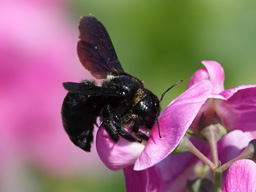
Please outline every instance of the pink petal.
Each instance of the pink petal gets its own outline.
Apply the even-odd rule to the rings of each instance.
[[[239,130],[235,130],[233,131],[232,131],[223,137],[218,143],[219,158],[222,163],[223,164],[232,159],[236,157],[240,154],[241,150],[248,146],[249,142],[253,139],[253,135],[252,135],[248,132],[243,132]]]
[[[188,84],[187,89],[191,87],[193,85],[199,82],[204,80],[208,80],[209,79],[209,75],[207,70],[205,69],[207,68],[204,68],[197,70],[193,75],[190,80]]]
[[[167,107],[163,112],[159,119],[161,130],[162,138],[159,138],[158,127],[156,122],[152,129],[150,138],[145,148],[137,160],[134,167],[135,170],[142,170],[152,166],[156,164],[162,160],[170,154],[177,146],[185,134],[199,110],[203,104],[206,100],[212,89],[212,85],[209,81],[205,80],[198,83],[194,85],[187,90],[182,94]]]
[[[240,90],[250,88],[256,87],[256,85],[241,85],[230,89],[224,90],[224,91],[219,94],[226,99],[228,99],[234,94]]]
[[[150,168],[145,170],[139,171],[135,171],[133,170],[133,166],[129,166],[129,167],[124,168],[124,172],[126,185],[126,191],[129,192],[141,192],[145,191],[154,192],[161,192],[163,191],[162,186],[163,182],[162,181],[162,176],[160,171],[158,167],[156,166]]]
[[[255,192],[256,190],[256,165],[253,161],[249,160],[241,160],[237,161],[229,168],[224,187],[223,192]]]
[[[112,140],[106,130],[101,126],[98,131],[97,133],[96,142],[97,151],[99,156],[103,162],[109,169],[114,170],[119,170],[130,165],[134,164],[136,160],[145,147],[146,146],[141,143],[137,142],[131,142],[121,137],[120,136],[120,140],[117,143]]]
[[[224,71],[222,67],[218,62],[214,61],[202,61],[202,63],[206,68],[209,74],[210,81],[212,82],[213,86],[212,94],[213,93],[219,93],[224,90]]]
[[[215,110],[218,115],[221,119],[225,126],[230,130],[239,129],[245,131],[255,131],[256,129],[256,94],[256,86],[241,86],[225,91],[224,95],[226,95],[228,99],[226,101],[224,100],[216,100],[215,104]]]

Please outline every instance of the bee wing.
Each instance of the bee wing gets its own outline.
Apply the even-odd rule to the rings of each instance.
[[[124,72],[120,63],[118,59],[115,51],[109,36],[104,26],[95,17],[91,16],[86,16],[81,18],[79,26],[80,36],[79,35],[80,40],[78,42],[77,47],[77,51],[79,59],[82,64],[95,78],[99,79],[103,79],[109,74],[115,74],[119,73]]]
[[[64,88],[70,92],[70,93],[81,94],[87,95],[90,96],[108,96],[121,97],[121,95],[116,92],[116,90],[108,88],[102,87],[97,86],[92,83],[88,81],[84,81],[86,82],[77,83],[73,82],[67,82],[63,83]]]

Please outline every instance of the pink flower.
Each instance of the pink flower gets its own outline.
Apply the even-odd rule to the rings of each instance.
[[[213,86],[213,88],[207,99],[194,120],[190,128],[199,133],[204,127],[199,127],[206,124],[207,124],[208,119],[218,117],[219,123],[223,124],[226,129],[230,130],[234,130],[222,138],[217,144],[217,148],[219,161],[223,164],[235,158],[239,155],[252,139],[256,138],[253,132],[256,130],[256,119],[254,118],[256,114],[256,103],[255,99],[256,95],[256,85],[244,85],[233,88],[232,89],[224,90],[224,75],[222,67],[217,62],[211,61],[202,61],[206,68],[198,70],[192,77],[188,85],[188,89],[196,83],[207,80],[211,82]],[[183,153],[185,154],[175,155],[167,158],[158,165],[157,166],[165,168],[162,171],[164,175],[167,175],[169,179],[164,179],[164,183],[169,183],[168,190],[173,191],[184,191],[187,185],[188,180],[192,180],[202,176],[202,171],[204,171],[203,176],[212,180],[210,169],[205,169],[205,166],[195,155]],[[203,142],[193,139],[191,140],[202,153],[207,157],[211,157],[211,153],[209,151],[209,147]],[[225,173],[224,171],[223,182],[225,178]],[[177,170],[178,166],[183,168]]]
[[[188,180],[192,180],[198,178],[200,171],[196,172],[196,170],[203,170],[204,165],[198,158],[191,154],[186,153],[167,157],[177,146],[184,136],[188,128],[191,128],[195,133],[199,133],[206,126],[214,122],[222,125],[228,130],[235,130],[226,135],[219,141],[217,146],[219,159],[223,164],[239,155],[242,149],[248,145],[249,141],[255,138],[253,131],[256,131],[256,99],[256,85],[243,85],[228,90],[224,90],[224,72],[222,67],[216,61],[202,61],[206,68],[198,70],[192,77],[185,92],[171,103],[162,113],[159,119],[161,128],[162,138],[158,137],[157,125],[153,126],[148,143],[132,143],[124,141],[117,144],[111,141],[102,127],[97,134],[97,150],[103,162],[111,169],[115,170],[123,168],[126,180],[128,191],[140,191],[144,188],[147,191],[164,191],[168,190],[175,191],[184,191]],[[209,148],[205,143],[194,138],[190,139],[205,156],[210,157]],[[205,176],[211,179],[210,169],[206,169]],[[104,150],[99,146],[107,146]],[[152,179],[158,177],[158,182]]]
[[[230,167],[227,175],[223,192],[251,192],[256,191],[256,166],[255,162],[254,162],[250,160],[240,160],[238,161],[237,161]]]
[[[217,144],[218,157],[222,165],[238,156],[248,144],[251,140],[256,138],[254,132],[256,129],[256,121],[255,117],[256,113],[256,85],[244,85],[233,88],[232,89],[224,90],[224,73],[222,67],[216,61],[202,61],[206,68],[198,70],[192,77],[188,85],[188,88],[201,81],[207,80],[211,82],[213,86],[213,88],[207,99],[194,120],[190,128],[196,132],[196,133],[201,131],[207,123],[210,123],[213,118],[222,125],[231,132],[222,138]],[[196,174],[195,167],[203,170],[203,163],[195,156],[191,157],[189,166],[184,160],[188,154],[181,154],[179,155],[170,157],[165,160],[166,165],[164,167],[170,169],[177,169],[171,165],[179,162],[179,166],[184,167],[174,178],[174,180],[169,180],[170,184],[169,189],[172,191],[182,191],[185,189],[188,180],[195,179],[200,176]],[[203,152],[206,157],[211,157],[208,146],[204,143],[198,144],[197,140],[196,145],[199,150]],[[203,174],[204,176],[209,178],[210,173],[209,170]],[[168,176],[172,177],[173,170],[170,170]],[[225,171],[222,179],[225,179]]]

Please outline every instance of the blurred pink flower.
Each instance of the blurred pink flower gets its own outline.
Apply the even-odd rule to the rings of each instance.
[[[223,192],[251,192],[256,191],[256,166],[255,162],[254,162],[250,160],[240,160],[238,161],[237,161],[230,167],[227,175]]]
[[[76,44],[78,37],[77,25],[73,25],[60,7],[64,8],[61,1],[58,1],[60,6],[52,8],[30,1],[19,1],[9,0],[0,2],[0,103],[0,155],[1,153],[0,164],[1,174],[16,164],[33,164],[42,166],[46,170],[58,173],[82,172],[83,168],[90,167],[96,161],[87,161],[86,167],[84,165],[85,158],[83,153],[71,143],[63,128],[60,114],[62,102],[65,96],[66,92],[62,86],[62,82],[67,81],[79,81],[86,77],[90,77],[80,64],[77,57],[76,50]],[[93,154],[90,158],[95,157]]]

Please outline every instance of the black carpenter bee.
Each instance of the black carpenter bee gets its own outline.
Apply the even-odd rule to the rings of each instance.
[[[142,126],[150,130],[156,121],[159,127],[158,118],[160,111],[160,101],[157,96],[153,94],[150,90],[146,89],[143,82],[137,78],[125,72],[124,71],[118,59],[109,36],[105,28],[97,19],[92,16],[81,17],[79,28],[80,34],[77,46],[77,51],[81,64],[97,79],[104,79],[101,86],[97,86],[91,81],[85,80],[80,83],[68,82],[62,84],[68,92],[63,102],[62,109],[62,117],[63,125],[72,142],[81,148],[86,151],[90,151],[93,138],[93,133],[94,125],[98,116],[99,116],[103,126],[113,141],[117,142],[121,136],[130,141],[136,141],[147,140],[149,137],[138,129]],[[127,132],[124,128],[125,124],[130,125],[131,132]],[[162,96],[170,89],[174,86],[173,84]],[[159,135],[161,137],[160,132],[159,128]]]

